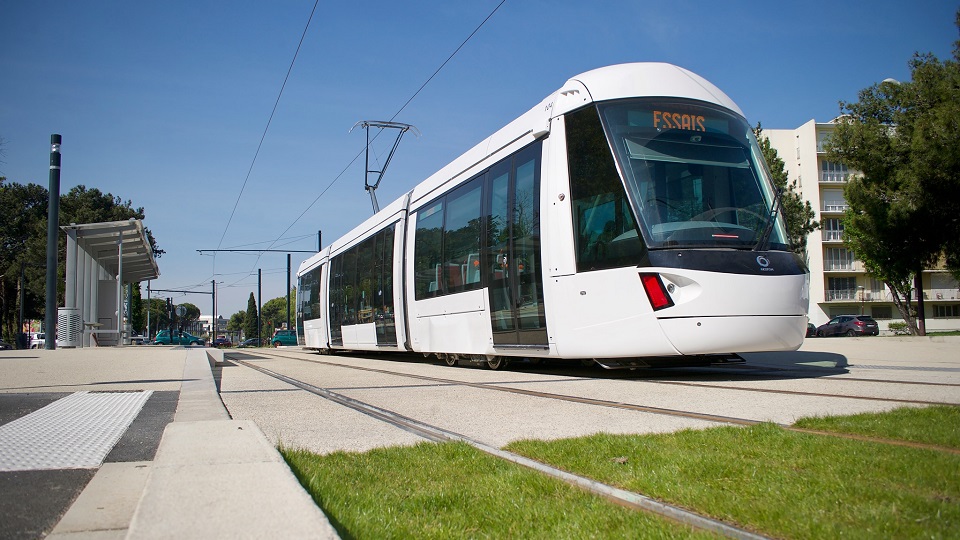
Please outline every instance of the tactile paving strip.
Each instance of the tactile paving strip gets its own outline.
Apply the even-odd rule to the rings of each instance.
[[[0,427],[0,471],[46,470],[53,469],[96,468],[100,466],[107,455],[139,413],[153,391],[140,392],[95,393],[78,392]]]

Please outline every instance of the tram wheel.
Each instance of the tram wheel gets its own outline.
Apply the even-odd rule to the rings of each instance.
[[[457,365],[458,361],[457,356],[455,355],[446,355],[444,359],[445,362],[447,366],[453,367]]]
[[[507,365],[507,361],[505,357],[499,356],[495,356],[487,359],[486,363],[488,368],[492,370],[497,370],[501,369]]]

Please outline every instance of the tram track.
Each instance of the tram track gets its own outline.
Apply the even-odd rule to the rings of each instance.
[[[525,389],[498,383],[482,383],[445,378],[311,359],[270,351],[267,355],[296,361],[413,379],[440,385],[455,385],[552,400],[696,420],[726,425],[751,426],[761,424],[765,421],[651,406]],[[637,381],[646,384],[661,384],[752,392],[815,397],[874,401],[912,405],[944,405],[942,402],[875,397],[775,389],[747,388],[740,386],[655,380],[657,381]],[[936,451],[960,455],[960,450],[934,445],[901,440],[801,428],[787,424],[777,423],[783,429],[794,432],[857,440],[868,442]],[[896,381],[875,380],[879,383],[891,383]]]
[[[769,538],[725,522],[676,506],[665,503],[639,493],[628,491],[559,469],[515,453],[503,450],[461,434],[422,422],[330,390],[318,387],[245,360],[230,357],[227,353],[229,360],[273,378],[395,426],[434,442],[462,442],[490,455],[534,470],[605,498],[619,505],[656,514],[695,528],[701,529],[732,538],[743,540],[764,540]],[[280,357],[293,358],[285,355],[275,355]]]

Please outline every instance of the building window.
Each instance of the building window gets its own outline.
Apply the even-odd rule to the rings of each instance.
[[[826,248],[824,259],[824,270],[829,271],[849,271],[856,270],[855,265],[855,258],[852,250],[845,248]]]
[[[828,290],[825,292],[827,301],[840,300],[852,300],[859,301],[860,299],[857,294],[857,290],[856,277],[830,277],[828,280]]]
[[[850,172],[844,164],[821,160],[820,177],[820,182],[839,183],[849,181]]]
[[[843,223],[840,219],[834,218],[831,218],[823,220],[823,241],[841,241],[843,238],[843,234],[844,228]]]
[[[951,305],[936,305],[935,309],[934,318],[956,318],[960,317],[960,304],[955,304]]]
[[[873,306],[871,309],[873,318],[878,319],[892,319],[892,308],[889,306]]]

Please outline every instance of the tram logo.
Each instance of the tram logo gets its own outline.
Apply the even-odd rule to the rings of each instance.
[[[769,268],[770,262],[767,258],[761,255],[756,258],[756,261],[760,267],[760,270],[764,272],[771,272],[775,270],[773,268]]]

